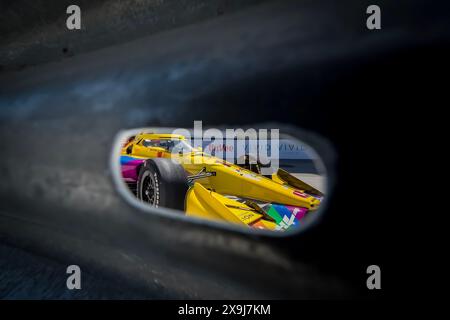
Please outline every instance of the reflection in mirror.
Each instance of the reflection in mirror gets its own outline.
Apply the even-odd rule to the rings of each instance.
[[[297,229],[317,213],[326,195],[326,181],[325,168],[315,152],[309,146],[290,136],[284,135],[277,129],[244,130],[240,129],[209,129],[205,131],[199,130],[197,121],[193,130],[158,128],[127,132],[123,137],[120,155],[120,177],[135,200],[151,207],[176,209],[182,215],[239,226],[250,230],[261,229],[279,232]]]

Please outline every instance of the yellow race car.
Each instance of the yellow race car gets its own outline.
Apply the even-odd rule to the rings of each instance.
[[[324,196],[321,192],[282,169],[268,177],[260,174],[258,166],[247,163],[240,165],[231,163],[203,152],[201,148],[193,148],[183,135],[152,133],[142,133],[130,138],[122,148],[121,160],[122,176],[138,199],[156,207],[165,207],[184,211],[186,215],[212,220],[228,222],[253,228],[276,230],[285,230],[299,226],[304,216],[309,212],[317,210]]]

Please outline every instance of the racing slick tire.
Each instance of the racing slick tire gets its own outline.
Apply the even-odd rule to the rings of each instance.
[[[185,199],[188,188],[187,176],[185,171],[181,165],[172,161],[171,159],[159,158],[146,160],[141,167],[139,172],[137,186],[137,195],[138,199],[155,207],[164,207],[184,211],[185,207]]]

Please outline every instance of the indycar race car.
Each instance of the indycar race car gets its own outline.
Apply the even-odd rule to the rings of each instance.
[[[224,221],[253,228],[282,231],[299,226],[301,221],[306,214],[318,209],[323,198],[323,193],[282,169],[269,176],[262,176],[258,165],[252,164],[248,161],[241,165],[232,163],[206,153],[200,148],[193,148],[184,136],[173,134],[151,133],[141,133],[132,137],[124,144],[121,154],[121,167],[123,179],[138,199],[155,207],[163,207],[181,210],[187,215],[211,220]]]

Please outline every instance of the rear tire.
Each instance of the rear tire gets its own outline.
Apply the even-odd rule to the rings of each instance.
[[[185,199],[188,188],[187,177],[186,172],[180,164],[174,162],[170,159],[160,158],[149,159],[144,162],[140,169],[137,185],[137,196],[141,201],[145,202],[154,207],[164,207],[184,211],[185,209]]]

